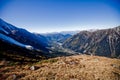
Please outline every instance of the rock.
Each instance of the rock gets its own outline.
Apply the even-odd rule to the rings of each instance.
[[[111,66],[115,68],[120,69],[120,66],[116,64],[111,64]]]
[[[73,61],[72,61],[68,63],[71,65],[73,65],[77,63]]]
[[[15,74],[11,75],[13,76],[13,80],[15,80],[17,76]]]
[[[35,66],[31,66],[30,69],[31,70],[35,70]]]
[[[100,60],[96,58],[95,60],[94,58],[94,62],[98,62]]]
[[[27,48],[25,49],[32,50],[33,50],[33,47],[29,45],[24,46]]]

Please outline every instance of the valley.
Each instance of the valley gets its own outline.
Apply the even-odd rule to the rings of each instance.
[[[19,28],[12,25],[8,23],[1,19],[0,20],[0,80],[120,80],[120,26],[114,28],[106,29],[91,31],[69,32],[53,33],[44,34],[38,33],[32,33],[24,29]]]

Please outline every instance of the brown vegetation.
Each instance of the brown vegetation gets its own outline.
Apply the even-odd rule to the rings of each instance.
[[[78,55],[74,56],[64,57],[59,57],[46,60],[38,61],[40,62],[35,63],[20,65],[19,64],[7,65],[11,62],[8,63],[7,61],[1,61],[0,64],[0,80],[120,80],[120,59],[114,59],[103,57],[94,56],[86,55]],[[35,69],[33,70],[30,69],[31,66],[34,66]]]

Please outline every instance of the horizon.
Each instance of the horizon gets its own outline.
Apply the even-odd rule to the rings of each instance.
[[[77,33],[81,31],[93,31],[100,30],[109,29],[117,27],[119,27],[120,25],[117,26],[108,28],[98,28],[94,29],[90,28],[89,29],[85,29],[77,30],[79,29],[75,30],[65,30],[67,31],[63,30],[65,31],[60,31],[48,32],[34,32],[30,31],[25,28],[20,28],[23,29],[24,29],[32,33],[39,34],[50,34],[63,33],[63,34],[70,33],[72,34]],[[6,21],[0,18],[1,20],[16,27],[19,28],[21,27],[17,27],[17,26]]]
[[[65,31],[77,31],[95,29],[104,29],[116,27],[120,25],[120,1],[118,0],[99,0],[101,1],[95,0],[42,0],[38,1],[34,0],[23,0],[25,1],[19,0],[1,0],[0,3],[0,18],[13,25],[20,28],[23,28],[31,32],[40,33],[62,32]]]

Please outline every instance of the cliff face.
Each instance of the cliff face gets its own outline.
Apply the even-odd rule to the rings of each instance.
[[[63,47],[71,49],[78,52],[90,54],[93,54],[101,56],[114,57],[118,57],[120,54],[120,26],[115,28],[110,29],[98,30],[93,32],[87,31],[83,31],[75,35],[71,38],[64,42]]]

